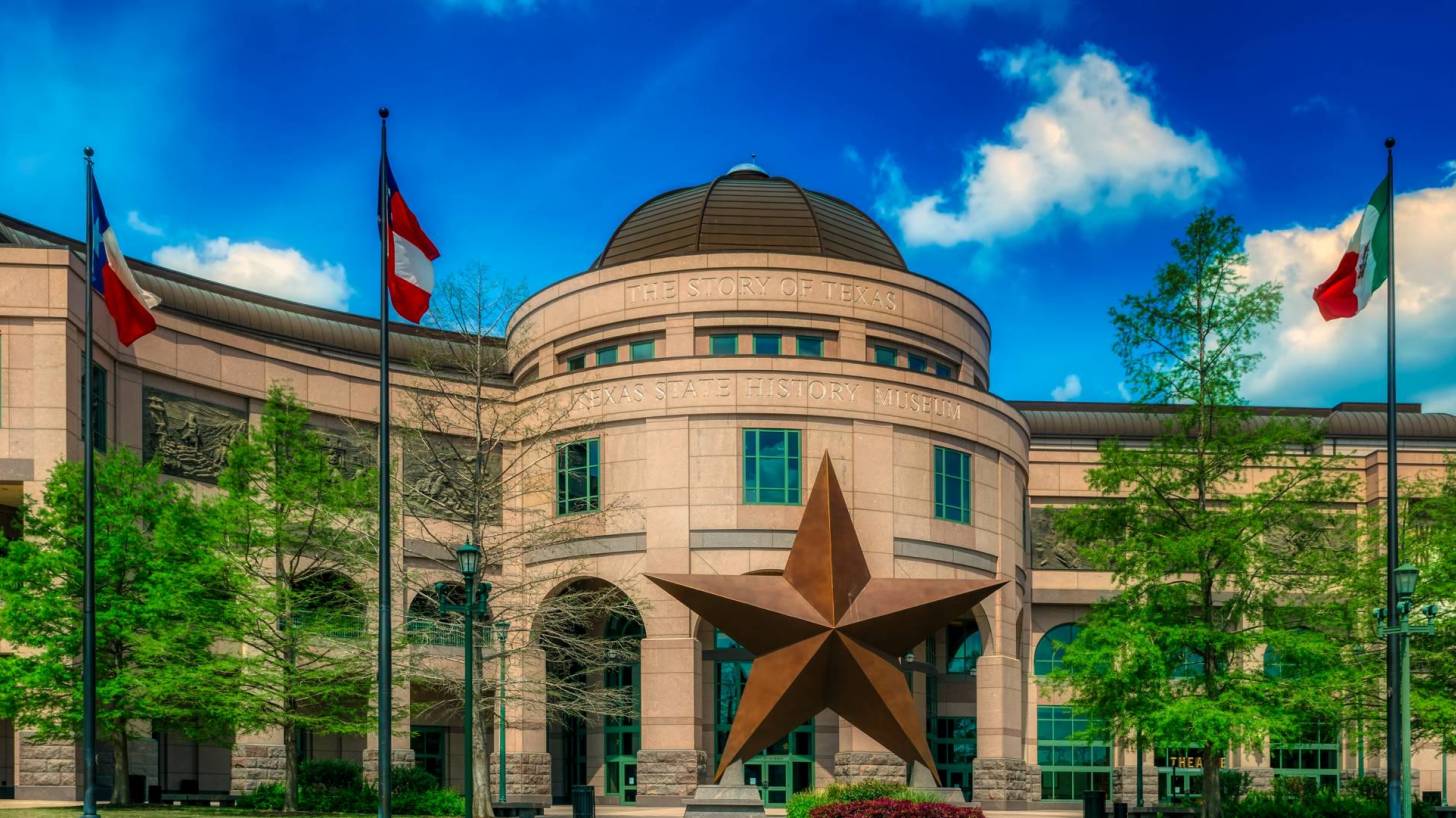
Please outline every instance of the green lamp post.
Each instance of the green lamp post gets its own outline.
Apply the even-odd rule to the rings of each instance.
[[[1409,616],[1412,608],[1411,601],[1419,576],[1418,568],[1408,563],[1402,565],[1392,573],[1398,601],[1393,612],[1383,607],[1375,610],[1374,615],[1380,624],[1378,628],[1380,637],[1396,636],[1400,677],[1401,729],[1402,745],[1398,750],[1403,755],[1403,779],[1401,783],[1402,818],[1412,818],[1410,678],[1410,662],[1409,639],[1412,634],[1435,634],[1436,605],[1427,605],[1422,610],[1428,621],[1425,625],[1411,623]],[[1395,752],[1397,748],[1388,748],[1387,752]]]
[[[497,620],[494,625],[499,647],[497,663],[499,672],[496,695],[498,702],[498,718],[496,731],[498,736],[498,767],[499,771],[498,788],[498,801],[503,804],[506,802],[506,735],[505,731],[506,707],[504,692],[506,683],[506,651],[509,628],[509,623],[503,620]]]
[[[449,598],[449,584],[437,581],[434,586],[438,599],[439,610],[443,613],[460,613],[464,621],[464,670],[463,723],[465,735],[464,780],[464,818],[473,818],[474,784],[473,765],[474,735],[473,717],[474,713],[475,658],[474,635],[476,619],[487,621],[492,617],[488,601],[492,586],[489,582],[477,584],[481,553],[478,548],[468,540],[456,550],[456,563],[466,584],[463,603],[454,603]]]

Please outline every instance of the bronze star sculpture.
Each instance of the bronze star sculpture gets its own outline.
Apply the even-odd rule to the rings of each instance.
[[[825,454],[782,576],[646,575],[651,581],[737,641],[756,657],[714,779],[716,783],[733,762],[751,757],[828,707],[905,761],[922,764],[938,782],[938,773],[898,657],[1004,585],[1006,581],[871,578],[830,458]]]

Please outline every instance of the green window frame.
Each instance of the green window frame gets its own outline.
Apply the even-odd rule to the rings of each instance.
[[[738,354],[738,334],[714,334],[709,337],[709,354],[715,356],[730,356]]]
[[[630,357],[632,361],[636,361],[649,360],[655,358],[655,342],[652,338],[630,342]]]
[[[1330,720],[1318,718],[1307,718],[1302,721],[1296,734],[1291,741],[1270,741],[1270,766],[1276,777],[1303,778],[1314,780],[1320,788],[1338,789],[1340,780],[1340,737],[1338,725]]]
[[[559,444],[556,453],[556,510],[558,516],[594,512],[600,510],[601,487],[600,438],[592,438]]]
[[[743,429],[743,504],[798,505],[801,501],[801,432],[793,429]]]
[[[796,354],[801,357],[813,357],[818,358],[823,357],[824,351],[824,338],[821,336],[812,336],[800,335],[796,337]]]
[[[976,665],[983,652],[983,643],[980,631],[974,623],[951,623],[946,629],[947,658],[945,672],[951,675],[975,675]]]
[[[1065,623],[1048,630],[1036,646],[1034,658],[1034,673],[1038,676],[1046,676],[1062,665],[1066,647],[1076,640],[1081,627],[1073,623]]]
[[[973,796],[973,764],[977,753],[975,716],[941,716],[940,711],[939,674],[927,674],[925,679],[926,731],[943,787],[959,787],[968,802]],[[936,635],[925,642],[925,661],[933,667],[939,667]],[[953,645],[952,638],[948,631],[947,642]]]
[[[754,355],[776,356],[781,354],[782,344],[782,336],[778,334],[753,334],[752,339],[752,347]]]
[[[571,372],[583,370],[586,366],[586,353],[581,353],[576,355],[568,357],[566,361],[567,367],[567,371]]]
[[[1158,769],[1159,782],[1158,797],[1160,803],[1179,803],[1201,796],[1203,747],[1173,745],[1154,747],[1154,766]]]
[[[595,352],[597,366],[618,363],[618,347],[615,345],[599,348]]]
[[[952,378],[954,373],[952,367],[945,363],[938,361],[934,363],[934,373],[936,377],[948,379]]]
[[[880,345],[874,345],[874,361],[877,365],[893,367],[897,365],[896,364],[898,354],[896,349],[892,347]]]
[[[633,705],[631,714],[608,716],[603,719],[604,767],[604,792],[608,795],[617,796],[622,803],[635,803],[637,799],[638,771],[637,754],[641,746],[641,665],[640,656],[636,661],[606,668],[603,672],[603,687],[610,690],[629,689]],[[614,640],[641,639],[645,634],[641,619],[614,614],[609,619],[605,628],[606,638]]]
[[[972,463],[969,453],[935,445],[933,456],[934,504],[934,518],[968,525],[971,519],[971,505]]]
[[[812,717],[756,755],[744,761],[744,779],[746,784],[758,787],[764,806],[783,807],[795,793],[814,788],[814,725]],[[714,764],[720,759],[733,723],[742,694],[747,685],[752,663],[751,658],[741,646],[721,631],[715,629],[713,646],[715,691],[714,726],[715,741]]]
[[[913,353],[907,353],[907,368],[912,371],[917,372],[926,372],[928,367],[928,362],[925,356]]]
[[[1042,801],[1076,801],[1081,799],[1084,792],[1091,790],[1110,792],[1111,766],[1111,743],[1103,738],[1096,738],[1093,724],[1088,717],[1076,714],[1072,707],[1059,705],[1039,705],[1037,709],[1037,762],[1041,769]]]
[[[411,725],[410,745],[415,757],[414,766],[422,768],[434,777],[439,786],[448,786],[448,774],[449,766],[448,743],[449,729],[443,726]]]

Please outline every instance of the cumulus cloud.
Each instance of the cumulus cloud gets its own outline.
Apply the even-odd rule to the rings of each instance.
[[[1059,402],[1073,400],[1080,396],[1082,392],[1082,384],[1079,376],[1075,374],[1068,374],[1062,384],[1054,388],[1051,392],[1052,399]]]
[[[325,261],[313,264],[294,248],[273,248],[254,241],[235,242],[225,237],[204,239],[198,246],[180,244],[161,247],[153,253],[152,259],[156,264],[222,283],[283,298],[335,309],[344,309],[350,293],[343,266]]]
[[[1363,208],[1330,227],[1294,227],[1253,234],[1245,240],[1249,261],[1245,274],[1252,283],[1272,281],[1284,286],[1285,301],[1278,324],[1260,344],[1267,357],[1245,383],[1246,391],[1255,402],[1315,404],[1330,402],[1330,392],[1346,381],[1383,377],[1386,357],[1385,342],[1388,287],[1379,289],[1366,309],[1352,319],[1323,322],[1311,299],[1312,290],[1334,270],[1358,224]],[[1419,381],[1435,378],[1449,383],[1456,375],[1456,256],[1456,190],[1456,186],[1416,190],[1396,196],[1396,271],[1400,372]]]
[[[1110,55],[1089,47],[1078,56],[1067,56],[1041,44],[1012,51],[987,51],[981,61],[1010,84],[1028,87],[1038,99],[1007,127],[1003,142],[985,142],[966,152],[965,168],[954,201],[942,193],[912,197],[900,206],[890,205],[909,244],[950,246],[968,242],[988,243],[1024,232],[1041,223],[1059,218],[1074,218],[1084,225],[1132,217],[1146,207],[1181,210],[1197,205],[1209,189],[1230,176],[1229,164],[1203,133],[1181,134],[1157,117],[1146,91],[1151,83],[1146,71],[1121,65]]]
[[[163,234],[163,229],[159,227],[144,221],[137,210],[130,210],[127,215],[127,224],[132,229],[143,234],[153,236],[159,236]]]
[[[922,16],[934,18],[950,18],[958,21],[966,18],[973,12],[983,10],[997,12],[1038,16],[1045,24],[1057,24],[1065,21],[1073,0],[901,0],[918,9]]]

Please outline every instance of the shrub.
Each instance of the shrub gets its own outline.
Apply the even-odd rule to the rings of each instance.
[[[465,807],[463,796],[454,791],[436,786],[427,790],[398,793],[392,800],[393,812],[398,815],[450,816],[462,815]]]
[[[281,810],[284,804],[285,792],[283,784],[279,783],[264,783],[249,793],[243,794],[236,799],[235,803],[238,808],[256,810]]]
[[[915,801],[892,798],[876,798],[871,800],[850,801],[824,804],[813,809],[810,814],[811,818],[984,818],[984,814],[979,808],[954,805],[938,801]]]
[[[1247,771],[1223,769],[1220,773],[1220,782],[1221,800],[1226,804],[1240,801],[1249,793],[1252,783],[1252,777]]]
[[[301,811],[314,812],[374,812],[377,808],[377,789],[364,783],[362,767],[358,763],[339,759],[306,761],[299,766],[299,784],[298,807]]]
[[[879,798],[889,798],[907,801],[935,801],[934,797],[913,791],[903,784],[895,781],[870,779],[848,784],[833,784],[821,789],[800,792],[791,797],[786,807],[787,818],[810,818],[810,814],[815,808],[828,804],[873,800]]]
[[[411,765],[400,765],[392,767],[391,774],[391,791],[395,799],[407,793],[421,793],[440,788],[437,778],[422,767]]]
[[[319,788],[327,790],[355,790],[364,787],[362,766],[358,763],[341,759],[321,759],[301,762],[299,766],[299,788]]]

